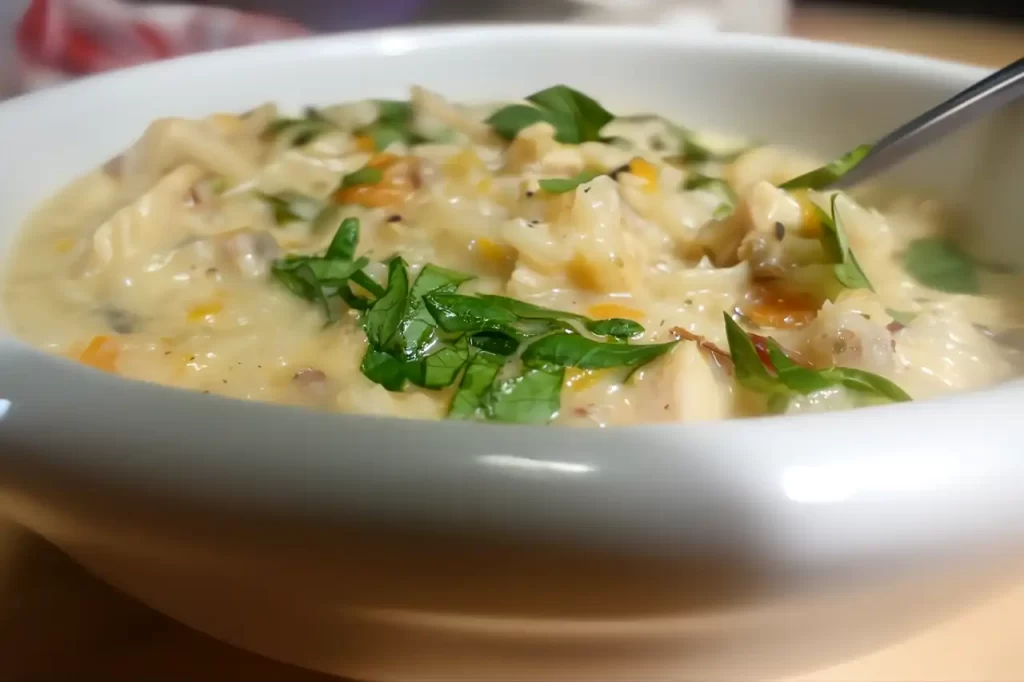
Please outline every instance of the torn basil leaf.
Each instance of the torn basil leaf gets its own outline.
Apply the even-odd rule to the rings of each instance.
[[[541,338],[527,347],[523,353],[522,360],[525,365],[532,367],[547,365],[585,369],[601,369],[621,367],[634,369],[651,361],[671,350],[679,342],[675,341],[659,344],[629,345],[596,341],[577,334],[565,333],[555,333]]]
[[[549,123],[555,128],[555,139],[566,144],[579,144],[583,142],[600,140],[600,130],[615,117],[592,98],[564,85],[557,85],[526,97],[534,106],[515,104],[504,107],[493,114],[485,121],[505,140],[512,140],[525,128],[542,121]]]
[[[342,221],[326,251],[325,258],[334,259],[351,260],[354,256],[360,233],[360,222],[357,218],[351,217]]]
[[[351,173],[346,174],[342,179],[339,189],[342,189],[357,185],[374,185],[380,183],[383,178],[383,173],[380,169],[369,166],[363,166],[363,167]]]
[[[903,311],[892,309],[886,309],[886,313],[897,323],[903,326],[907,326],[911,324],[916,317],[918,313],[907,311]]]
[[[839,179],[863,160],[872,149],[872,144],[863,144],[844,154],[826,165],[791,179],[778,186],[782,189],[787,190],[802,189],[819,190],[824,189]]]
[[[275,195],[257,192],[257,196],[271,207],[276,225],[282,226],[292,222],[311,221],[315,219],[324,208],[324,204],[320,200],[293,192],[285,192]]]
[[[400,391],[404,388],[406,380],[406,371],[402,362],[389,354],[376,349],[372,346],[367,346],[360,368],[361,372],[369,379],[390,391]]]
[[[274,138],[282,136],[288,136],[293,146],[302,146],[311,142],[317,137],[337,128],[317,110],[311,107],[307,107],[303,118],[291,118],[285,117],[276,119],[268,124],[263,133],[264,138]]]
[[[328,319],[334,319],[333,310],[330,305],[330,299],[346,287],[349,279],[370,262],[366,257],[352,261],[331,261],[317,257],[291,257],[276,261],[271,267],[271,274],[294,294],[308,301],[321,303]]]
[[[491,388],[505,362],[506,358],[486,352],[478,352],[468,364],[464,373],[458,389],[454,395],[449,407],[448,418],[457,419],[475,419],[483,417],[482,410],[484,397]]]
[[[831,216],[815,204],[814,207],[819,217],[822,227],[820,239],[824,249],[835,263],[834,271],[839,283],[848,288],[874,290],[851,248],[836,205],[838,195],[833,195],[831,201]]]
[[[564,383],[565,368],[553,366],[527,367],[520,375],[496,381],[483,396],[482,409],[487,419],[499,422],[525,424],[547,424],[557,416],[560,410],[561,389]]]
[[[396,334],[404,312],[409,293],[407,265],[402,258],[396,257],[389,262],[387,287],[383,296],[379,298],[367,312],[364,321],[364,327],[371,347],[382,349],[388,346]]]
[[[589,182],[602,174],[592,171],[584,171],[571,178],[559,178],[543,179],[539,181],[540,188],[546,192],[554,194],[560,194],[572,191],[581,185]]]
[[[644,327],[638,323],[632,320],[620,318],[611,318],[608,319],[585,322],[586,329],[597,336],[609,336],[617,339],[624,340],[636,337],[644,333]]]
[[[974,260],[954,243],[936,238],[923,238],[912,241],[903,255],[903,266],[906,272],[923,285],[943,292],[959,294],[976,294],[980,288],[978,269]]]
[[[720,221],[732,214],[739,203],[739,199],[736,193],[724,179],[712,177],[696,172],[690,172],[683,184],[683,190],[706,190],[714,192],[721,197],[721,202],[713,213],[713,218]]]
[[[423,137],[413,131],[412,126],[414,115],[413,107],[409,102],[398,100],[375,100],[378,112],[375,122],[356,131],[357,134],[368,136],[373,140],[376,151],[383,151],[392,144],[399,143],[411,145],[426,141]]]
[[[405,369],[405,374],[412,383],[427,389],[437,390],[452,385],[469,358],[468,345],[463,339],[458,342],[451,346],[444,346],[421,360],[408,363]]]
[[[834,367],[819,369],[806,368],[793,362],[774,339],[767,339],[767,352],[772,365],[771,370],[766,366],[749,336],[732,318],[729,314],[725,312],[724,317],[730,352],[733,362],[736,381],[746,389],[767,395],[771,412],[783,412],[791,397],[796,394],[807,394],[835,387],[842,386],[866,398],[886,402],[902,402],[911,400],[910,396],[889,379],[855,368]]]

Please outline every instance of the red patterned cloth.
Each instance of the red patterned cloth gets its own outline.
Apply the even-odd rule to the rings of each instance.
[[[32,90],[71,78],[179,55],[266,41],[298,37],[309,33],[305,28],[288,20],[220,8],[190,6],[181,4],[134,6],[120,0],[32,0],[16,29],[16,41],[19,63],[17,85],[22,90]]]

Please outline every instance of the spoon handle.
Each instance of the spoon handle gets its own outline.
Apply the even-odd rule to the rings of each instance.
[[[875,143],[871,150],[856,166],[829,186],[833,189],[847,188],[870,176],[874,175],[907,157],[937,139],[972,121],[1009,104],[1024,94],[1024,57],[997,71],[935,107],[904,124]]]

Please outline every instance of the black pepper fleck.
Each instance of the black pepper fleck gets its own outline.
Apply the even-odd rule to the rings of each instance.
[[[777,240],[781,241],[784,239],[786,231],[785,226],[782,222],[776,222],[774,226],[774,235]]]
[[[671,407],[670,406],[669,404],[665,404],[663,409],[666,410],[667,410]]]
[[[584,193],[589,193],[589,192],[591,188],[589,187],[584,187]]]
[[[172,354],[172,351],[165,351],[164,354],[166,356],[168,356]]]
[[[226,379],[222,379],[222,383],[225,384],[229,383],[228,382]]]
[[[210,394],[210,391],[208,390],[204,390],[203,393],[206,394]]]
[[[526,198],[531,198],[534,196],[535,192],[531,190],[527,190],[525,193]]]
[[[262,365],[257,364],[259,365],[256,366],[260,369],[262,369]]]
[[[189,362],[191,362],[195,361],[196,357],[195,355],[194,355],[189,358]]]
[[[402,216],[397,214],[392,214],[394,215],[390,215],[387,219],[387,222],[392,223],[396,223],[401,221],[402,220]]]
[[[693,305],[693,300],[688,298],[684,300],[684,304],[687,305]]]

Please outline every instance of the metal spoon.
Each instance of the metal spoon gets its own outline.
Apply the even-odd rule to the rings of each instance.
[[[1024,57],[971,86],[942,103],[906,123],[877,141],[866,155],[853,167],[827,185],[828,189],[848,188],[886,169],[940,138],[968,123],[1008,105],[1024,95]]]

